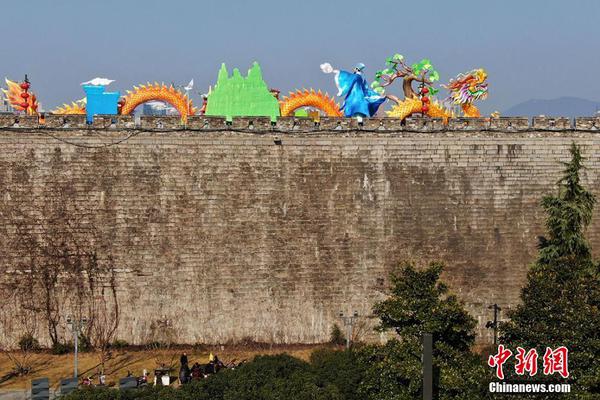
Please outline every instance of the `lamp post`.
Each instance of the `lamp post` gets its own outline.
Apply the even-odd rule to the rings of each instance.
[[[351,344],[351,339],[353,332],[353,327],[355,323],[358,318],[359,317],[358,312],[354,311],[354,313],[350,316],[344,316],[344,313],[340,311],[339,316],[342,320],[346,329],[346,349],[349,349]]]
[[[423,378],[423,400],[432,400],[433,398],[434,387],[433,372],[433,338],[432,334],[424,333],[422,338],[423,348],[422,358]]]
[[[501,311],[501,307],[499,307],[495,302],[494,304],[489,306],[488,309],[493,309],[494,314],[493,317],[493,321],[488,321],[486,324],[486,328],[491,329],[493,329],[493,344],[496,345],[497,343],[497,338],[498,322],[499,312]]]
[[[84,317],[80,319],[74,319],[70,316],[67,316],[67,324],[73,333],[74,339],[74,378],[77,379],[78,377],[78,338],[81,331],[84,326],[87,325],[87,318]]]

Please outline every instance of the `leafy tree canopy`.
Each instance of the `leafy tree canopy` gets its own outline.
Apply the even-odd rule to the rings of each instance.
[[[388,299],[375,305],[374,314],[380,319],[379,330],[393,329],[402,340],[420,341],[424,333],[430,333],[435,337],[438,344],[443,344],[459,351],[468,351],[474,342],[474,330],[476,322],[463,307],[455,295],[449,293],[448,287],[439,280],[444,267],[441,263],[433,262],[428,268],[418,271],[412,263],[405,263],[398,272],[391,275],[391,294]]]
[[[426,268],[420,270],[410,263],[405,263],[391,277],[391,286],[390,297],[374,306],[374,314],[380,318],[379,331],[393,329],[398,337],[389,341],[383,346],[372,345],[360,350],[361,364],[367,366],[363,380],[359,388],[359,393],[366,399],[414,399],[422,396],[422,337],[424,333],[431,333],[434,338],[434,364],[439,372],[439,391],[441,399],[457,399],[466,400],[487,398],[486,387],[487,372],[478,356],[470,352],[470,348],[474,341],[475,320],[469,315],[454,295],[450,294],[447,286],[439,281],[444,265],[440,263],[432,263]]]

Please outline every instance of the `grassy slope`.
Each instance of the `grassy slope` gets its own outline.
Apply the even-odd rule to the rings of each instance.
[[[217,354],[222,361],[226,363],[234,359],[239,360],[250,359],[257,355],[287,353],[307,361],[316,346],[298,346],[254,348],[230,346],[199,349],[194,348],[159,351],[130,350],[114,351],[111,359],[106,365],[107,383],[116,382],[130,371],[136,376],[140,376],[145,367],[150,373],[150,380],[153,379],[153,370],[161,363],[171,364],[178,369],[179,363],[179,357],[183,351],[187,351],[190,367],[195,362],[202,364],[207,363],[209,353]],[[34,371],[25,377],[13,378],[0,384],[0,390],[11,389],[24,389],[29,388],[30,380],[40,377],[48,377],[52,387],[56,387],[62,378],[72,377],[73,371],[73,354],[62,355],[58,356],[44,353],[31,355],[31,361]],[[94,375],[98,370],[99,358],[97,353],[79,353],[79,373],[80,379],[85,376]],[[10,372],[14,365],[5,354],[0,354],[0,377]],[[93,381],[97,383],[97,376]],[[176,369],[174,375],[178,374]]]

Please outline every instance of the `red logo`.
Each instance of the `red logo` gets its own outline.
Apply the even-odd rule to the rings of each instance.
[[[552,375],[556,373],[560,374],[564,378],[568,378],[570,374],[568,368],[568,350],[565,346],[561,346],[553,350],[547,346],[543,359],[543,371],[544,375]],[[529,376],[535,376],[538,371],[538,354],[536,349],[534,348],[527,351],[521,347],[517,347],[515,370],[516,375],[525,375],[526,372]],[[496,355],[490,355],[488,359],[488,366],[496,368],[496,375],[498,379],[504,379],[503,365],[508,361],[513,354],[510,349],[506,349],[503,345],[499,345],[498,350]]]
[[[537,374],[537,370],[538,368],[537,364],[538,356],[536,348],[531,349],[527,352],[522,347],[517,347],[518,354],[516,355],[517,363],[515,366],[515,372],[519,375],[524,375],[525,372],[528,372],[529,376],[533,376]]]
[[[506,361],[513,355],[512,351],[508,349],[504,349],[504,345],[498,345],[498,353],[494,356],[490,355],[488,359],[488,365],[491,367],[496,367],[496,376],[500,379],[504,379],[503,366]]]
[[[555,373],[559,373],[563,378],[567,378],[570,374],[568,370],[568,350],[564,345],[553,350],[547,347],[545,353],[543,357],[544,365],[544,375],[551,375]]]

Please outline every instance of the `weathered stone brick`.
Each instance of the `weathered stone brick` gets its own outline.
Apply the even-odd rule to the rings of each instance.
[[[494,130],[503,131],[518,131],[525,130],[529,129],[529,122],[528,118],[524,117],[500,117],[498,118],[490,118],[490,129]]]

